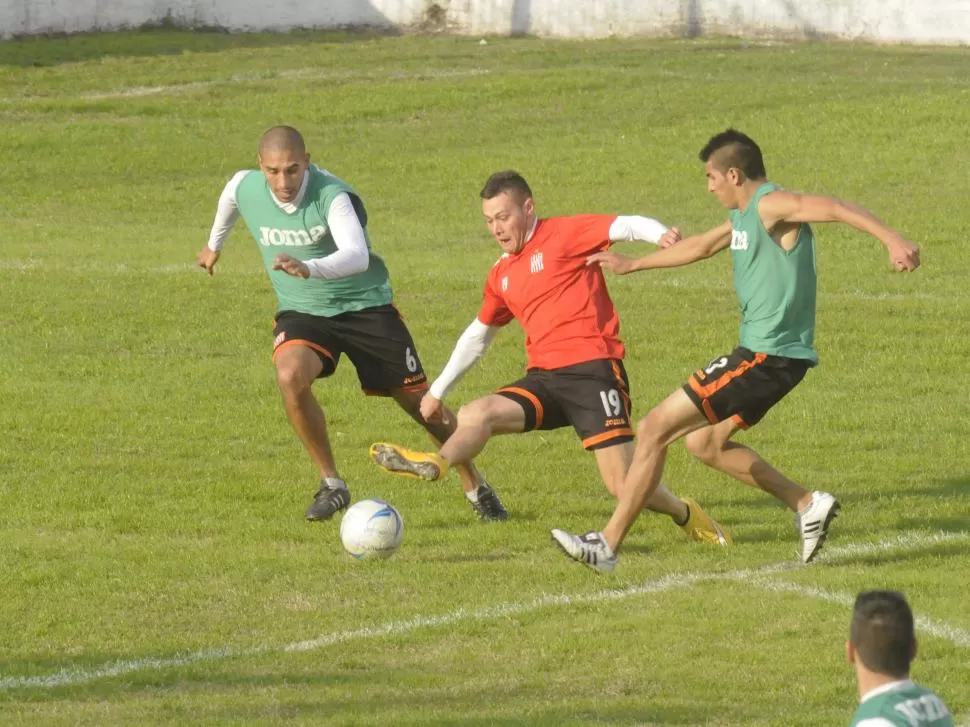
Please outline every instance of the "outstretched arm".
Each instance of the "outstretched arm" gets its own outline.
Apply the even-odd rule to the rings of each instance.
[[[501,327],[487,325],[476,318],[461,335],[444,369],[431,385],[421,402],[421,414],[428,421],[440,415],[441,402],[466,373],[483,355]]]
[[[635,259],[608,252],[595,253],[587,258],[587,265],[598,265],[617,274],[625,274],[639,270],[682,266],[710,257],[729,246],[731,239],[731,223],[728,221],[707,232],[684,239],[676,244],[649,255]]]
[[[920,265],[918,246],[907,240],[897,231],[887,225],[866,209],[856,204],[830,197],[810,195],[779,191],[765,195],[760,201],[758,210],[765,228],[770,230],[780,222],[807,223],[841,222],[876,238],[887,248],[892,266],[899,271],[913,271]]]

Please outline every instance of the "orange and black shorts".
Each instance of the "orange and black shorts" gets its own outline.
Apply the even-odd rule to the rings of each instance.
[[[580,437],[586,450],[594,450],[632,441],[634,435],[630,420],[631,404],[628,379],[622,361],[611,359],[601,359],[556,369],[529,369],[525,377],[508,386],[499,389],[497,393],[521,405],[526,415],[525,431],[555,429],[571,425]]]
[[[427,389],[427,381],[411,335],[396,307],[390,304],[326,317],[285,310],[276,315],[274,331],[274,361],[281,350],[294,345],[302,345],[315,351],[324,366],[318,378],[323,378],[334,374],[342,352],[346,354],[355,367],[363,390],[367,395],[386,396],[394,389],[415,391]]]
[[[714,358],[708,366],[695,372],[682,388],[713,425],[731,417],[742,430],[757,424],[771,408],[789,393],[804,377],[808,369],[813,365],[811,361],[753,352],[741,346],[729,354]]]

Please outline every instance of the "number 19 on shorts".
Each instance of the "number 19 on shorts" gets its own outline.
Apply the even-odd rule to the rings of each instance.
[[[600,397],[606,416],[611,417],[620,416],[623,404],[619,392],[614,388],[609,390],[600,392]]]

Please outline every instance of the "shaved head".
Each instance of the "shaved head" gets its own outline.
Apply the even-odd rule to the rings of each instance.
[[[266,131],[260,139],[258,156],[260,167],[273,193],[279,201],[288,202],[294,199],[299,192],[309,166],[309,156],[306,152],[303,136],[295,129],[288,126],[276,126]]]
[[[291,152],[295,155],[302,155],[306,153],[304,138],[295,128],[288,126],[276,126],[267,130],[260,139],[259,152],[261,156],[268,152]]]

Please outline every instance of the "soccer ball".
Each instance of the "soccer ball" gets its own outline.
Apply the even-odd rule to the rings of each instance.
[[[403,535],[403,520],[397,510],[387,502],[377,499],[358,501],[347,510],[340,524],[340,538],[345,550],[356,558],[388,557],[396,551],[401,543]]]

